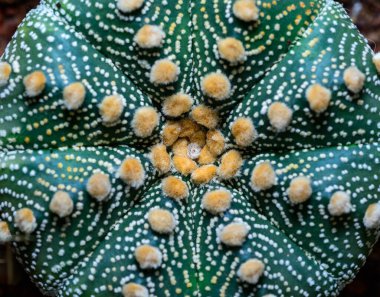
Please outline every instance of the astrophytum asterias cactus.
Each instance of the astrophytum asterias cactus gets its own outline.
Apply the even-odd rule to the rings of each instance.
[[[379,187],[380,157],[380,96],[379,61],[339,4],[329,0],[280,1],[264,0],[189,1],[121,0],[103,1],[45,0],[27,16],[7,48],[0,65],[0,241],[11,241],[17,256],[36,285],[47,295],[66,296],[278,296],[335,296],[357,273],[378,237],[380,221]]]

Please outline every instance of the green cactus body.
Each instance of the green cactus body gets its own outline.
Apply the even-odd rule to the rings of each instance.
[[[254,0],[218,1],[57,1],[45,0],[26,17],[1,58],[0,73],[0,241],[11,241],[17,256],[34,282],[48,296],[123,296],[127,297],[164,296],[335,296],[358,272],[379,236],[380,208],[378,193],[380,162],[379,132],[380,82],[372,52],[340,5],[330,0],[280,1]],[[239,10],[239,5],[251,5],[255,10]],[[127,12],[131,4],[136,5],[133,11]],[[143,25],[156,25],[143,30]]]

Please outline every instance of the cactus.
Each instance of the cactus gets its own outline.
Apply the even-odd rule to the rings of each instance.
[[[132,0],[102,1],[44,0],[21,24],[0,61],[0,241],[10,241],[19,261],[44,294],[54,296],[335,296],[358,272],[379,236],[380,206],[378,194],[380,161],[379,132],[380,85],[378,60],[340,5],[331,0],[279,1],[230,0],[226,1],[152,1]]]

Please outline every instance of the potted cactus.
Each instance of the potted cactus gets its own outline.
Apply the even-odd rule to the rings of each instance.
[[[126,0],[104,1],[44,0],[21,24],[0,61],[0,241],[10,241],[19,261],[42,292],[49,296],[279,296],[335,296],[358,272],[379,236],[380,218],[379,188],[380,150],[378,142],[380,131],[380,56],[374,54],[340,5],[331,0],[279,1],[230,0],[226,1],[160,1]]]

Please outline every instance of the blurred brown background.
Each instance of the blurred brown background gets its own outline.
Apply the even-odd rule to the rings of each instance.
[[[0,297],[40,297],[42,296],[36,288],[29,282],[28,278],[13,258],[9,247],[0,246]],[[344,5],[361,32],[366,36],[370,44],[375,51],[380,51],[380,0],[340,0]],[[380,297],[380,243],[378,243],[371,255],[355,280],[345,288],[339,297]],[[19,24],[29,10],[37,5],[38,0],[0,0],[0,55],[2,54],[5,47]]]

